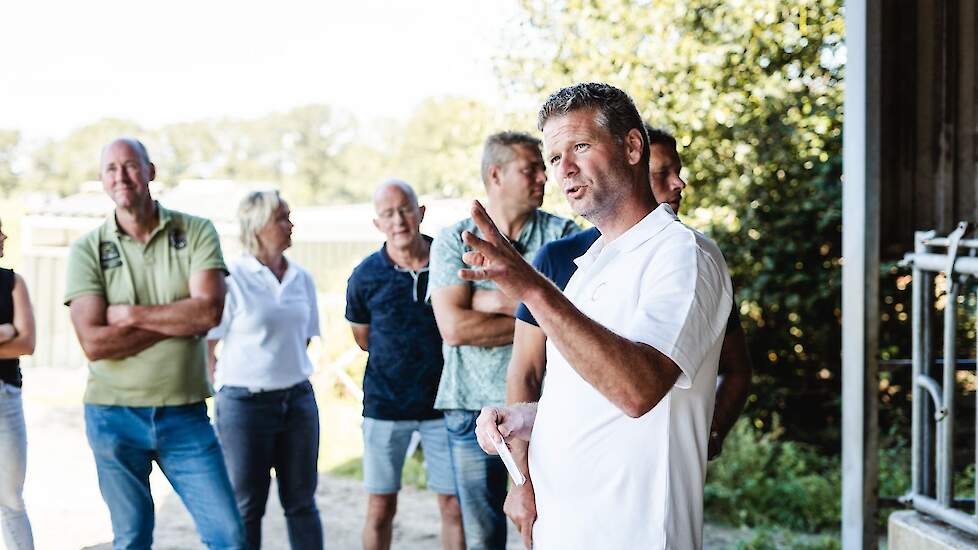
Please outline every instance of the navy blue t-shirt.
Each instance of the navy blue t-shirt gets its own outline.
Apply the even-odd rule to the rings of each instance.
[[[348,281],[345,318],[352,323],[369,325],[368,358],[363,384],[364,396],[363,416],[383,420],[426,420],[443,416],[433,406],[443,366],[442,340],[436,324],[428,292],[428,267],[416,272],[400,268],[387,256],[386,245],[357,265]]]
[[[533,262],[534,267],[553,282],[559,289],[563,290],[578,267],[573,261],[583,255],[601,235],[597,228],[593,227],[576,234],[547,243],[537,253]],[[516,318],[538,327],[537,322],[525,305],[521,303],[517,308]],[[726,334],[740,326],[740,319],[738,307],[732,307],[726,329]]]

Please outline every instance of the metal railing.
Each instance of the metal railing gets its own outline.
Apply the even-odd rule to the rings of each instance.
[[[969,225],[962,221],[955,230],[946,237],[938,237],[934,231],[916,232],[914,252],[905,255],[903,263],[912,267],[912,379],[911,492],[908,497],[915,509],[973,535],[978,535],[978,509],[973,505],[970,514],[954,508],[953,475],[956,379],[956,362],[952,360],[942,361],[940,378],[935,377],[934,358],[934,275],[944,272],[943,345],[943,358],[957,357],[956,342],[958,295],[967,279],[978,275],[978,239],[963,239]],[[974,447],[978,453],[978,436]],[[974,490],[978,495],[978,481]]]

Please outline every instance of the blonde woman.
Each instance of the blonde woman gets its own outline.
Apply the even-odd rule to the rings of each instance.
[[[244,254],[229,267],[228,288],[221,324],[207,335],[216,388],[216,426],[246,533],[248,548],[260,548],[262,518],[268,498],[271,469],[275,468],[280,501],[285,513],[289,538],[292,549],[322,549],[323,541],[322,528],[314,497],[318,477],[317,468],[319,437],[318,410],[309,378],[313,368],[305,350],[311,337],[319,335],[319,320],[314,282],[309,273],[283,255],[291,245],[292,226],[289,208],[276,191],[252,192],[242,201],[238,213]],[[214,352],[217,340],[223,340],[221,356],[215,360]]]
[[[21,395],[22,380],[18,357],[33,354],[35,343],[35,328],[31,304],[23,278],[9,269],[0,269],[0,527],[6,547],[10,550],[28,550],[34,548],[31,528],[22,494],[26,471],[26,453],[27,449],[26,432]],[[0,257],[2,257],[7,236],[3,232],[0,221]]]

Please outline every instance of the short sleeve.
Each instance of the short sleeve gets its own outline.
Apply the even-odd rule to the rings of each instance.
[[[462,256],[464,252],[464,246],[460,235],[461,231],[458,225],[453,225],[441,231],[438,236],[433,242],[431,247],[429,272],[430,280],[429,284],[432,290],[449,286],[469,284],[458,276],[458,270],[468,267],[462,262]]]
[[[371,318],[369,309],[367,306],[361,282],[361,276],[359,268],[353,272],[348,280],[346,295],[346,306],[345,317],[350,323],[366,325],[370,324]]]
[[[237,304],[236,296],[237,294],[236,282],[233,278],[233,274],[226,277],[227,289],[222,316],[220,323],[208,331],[206,338],[209,340],[218,340],[224,338],[227,334],[234,316]]]
[[[310,312],[306,338],[310,339],[321,334],[318,304],[318,297],[315,286],[315,282],[310,274],[304,271],[303,273],[305,278],[309,304]]]
[[[625,337],[651,346],[674,361],[682,372],[675,386],[685,389],[691,386],[701,365],[725,328],[730,303],[729,280],[725,270],[697,244],[694,235],[660,250],[650,263],[656,268],[646,270],[641,285],[642,291],[636,311],[626,328]]]
[[[210,220],[200,220],[201,225],[196,233],[191,254],[191,261],[190,270],[192,274],[207,270],[215,269],[228,273],[223,257],[217,231]]]
[[[566,218],[565,223],[560,236],[561,238],[569,236],[577,233],[581,231],[581,228],[572,220]]]
[[[105,287],[97,253],[91,245],[89,238],[83,237],[72,244],[70,248],[67,262],[64,304],[69,305],[72,300],[81,296],[92,295],[105,296]]]
[[[554,281],[555,276],[552,270],[552,263],[550,259],[550,252],[551,248],[548,243],[540,249],[535,256],[532,264],[535,269],[552,281]],[[534,326],[540,326],[524,303],[520,303],[516,312],[516,318]],[[571,224],[575,227],[578,226]]]

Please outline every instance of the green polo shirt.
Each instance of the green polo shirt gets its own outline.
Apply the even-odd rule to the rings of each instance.
[[[188,298],[190,275],[205,270],[226,270],[216,229],[209,220],[166,209],[158,204],[159,224],[145,245],[120,231],[113,214],[99,227],[82,236],[71,245],[68,260],[65,305],[81,295],[102,295],[108,304],[162,305]],[[121,359],[107,359],[89,362],[89,374],[84,400],[88,404],[132,406],[172,406],[200,402],[210,395],[206,374],[206,342],[202,336],[169,337],[134,355]]]

